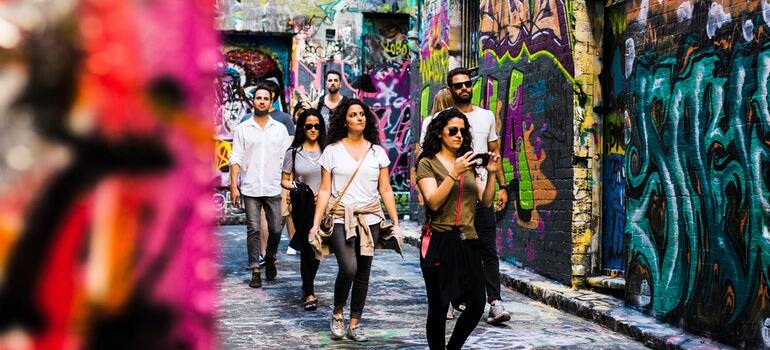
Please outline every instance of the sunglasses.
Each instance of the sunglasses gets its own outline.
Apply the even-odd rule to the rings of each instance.
[[[460,133],[460,136],[462,136],[462,134],[461,132],[465,130],[465,128],[460,128],[453,126],[451,127],[449,127],[447,131],[449,136],[452,137],[458,134],[459,131]]]
[[[316,123],[314,124],[306,124],[305,123],[304,128],[306,131],[311,131],[309,130],[315,129],[320,131],[320,124]]]
[[[451,85],[454,90],[458,90],[464,87],[469,88],[473,87],[472,86],[472,83],[469,79],[468,81],[453,83]]]

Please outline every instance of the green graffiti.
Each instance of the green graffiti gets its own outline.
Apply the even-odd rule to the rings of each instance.
[[[488,82],[491,83],[491,93],[488,97],[488,104],[487,109],[491,110],[493,113],[497,113],[498,107],[498,81],[489,77]]]
[[[441,48],[442,49],[431,50],[429,57],[422,57],[420,61],[420,72],[423,84],[432,83],[443,83],[448,72],[449,54],[447,49]]]
[[[482,87],[482,79],[478,79],[474,82],[473,86],[472,95],[473,93],[472,100],[472,104],[476,106],[480,106],[482,94],[481,95]]]
[[[517,154],[516,159],[518,167],[519,190],[518,195],[520,209],[531,210],[534,208],[534,197],[532,180],[526,155],[527,153],[526,144],[524,141],[523,131],[525,127],[523,120],[514,120],[518,124],[512,129],[521,128],[519,133],[515,133]],[[520,88],[524,80],[524,73],[519,70],[513,69],[510,76],[510,81],[508,93],[509,106],[518,106],[521,102],[516,100],[524,97],[520,95]]]
[[[517,140],[518,156],[518,163],[520,180],[519,185],[519,190],[520,208],[523,209],[530,210],[534,208],[534,198],[532,181],[527,160],[525,144],[521,138]]]
[[[428,117],[430,110],[430,104],[431,100],[430,96],[431,90],[430,86],[425,86],[422,90],[420,100],[420,119]]]

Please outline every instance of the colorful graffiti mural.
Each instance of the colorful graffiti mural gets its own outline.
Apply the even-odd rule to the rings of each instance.
[[[769,316],[770,246],[770,102],[770,43],[767,32],[770,21],[767,3],[762,1],[726,1],[720,4],[704,2],[682,2],[677,12],[670,12],[656,2],[635,1],[628,4],[627,12],[634,10],[626,34],[626,71],[629,110],[632,135],[625,162],[627,203],[626,230],[629,237],[627,283],[627,295],[630,302],[661,318],[695,331],[707,332],[730,344],[761,347],[770,345],[762,341]]]
[[[253,91],[259,82],[269,80],[276,82],[284,93],[276,102],[276,110],[288,110],[285,96],[290,96],[291,85],[290,76],[288,69],[291,55],[291,42],[285,37],[241,33],[226,35],[223,50],[224,61],[220,63],[221,72],[217,80],[215,123],[217,145],[215,155],[215,168],[219,173],[217,186],[221,192],[229,186],[229,152],[223,152],[223,146],[231,144],[232,134],[236,126],[242,122],[253,111],[251,102]],[[230,203],[224,203],[225,209],[230,210]]]
[[[547,50],[559,60],[570,75],[574,75],[569,17],[569,6],[567,0],[546,0],[534,1],[502,0],[482,0],[481,5],[481,49],[495,52],[499,58],[507,54],[513,57],[517,56],[525,46],[532,52]]]
[[[483,1],[481,5],[481,44],[483,49],[477,89],[481,105],[497,115],[506,179],[510,180],[509,196],[513,203],[500,219],[498,226],[498,249],[503,258],[524,263],[541,273],[568,283],[572,275],[571,250],[573,179],[572,162],[574,86],[572,56],[566,3],[554,1],[534,2],[535,8],[530,8],[530,2]],[[545,39],[533,40],[537,36]]]
[[[287,95],[291,97],[290,106],[300,100],[313,101],[323,94],[323,76],[327,70],[336,70],[343,73],[341,91],[345,96],[357,96],[362,72],[361,61],[361,39],[364,13],[380,13],[403,14],[416,18],[416,0],[326,0],[302,1],[298,0],[278,1],[273,0],[246,2],[230,0],[217,0],[217,29],[225,31],[236,31],[286,33],[293,35],[293,52],[290,60],[291,64]],[[403,50],[403,47],[391,47],[390,49]]]
[[[534,58],[520,57],[516,60],[506,60],[500,67],[494,54],[487,51],[480,72],[480,80],[488,82],[483,106],[496,112],[501,126],[500,136],[506,179],[510,180],[509,195],[513,205],[503,214],[498,226],[498,249],[503,258],[522,262],[544,274],[568,283],[571,276],[570,250],[561,250],[571,246],[572,187],[572,163],[571,159],[572,139],[572,119],[562,117],[572,115],[572,97],[571,82],[554,66],[554,61],[546,57]],[[552,72],[548,79],[534,78],[530,72]]]
[[[420,70],[421,80],[424,85],[432,83],[441,85],[445,85],[446,74],[449,72],[449,37],[450,24],[448,12],[449,5],[447,0],[435,0],[427,2],[422,11],[422,20],[421,27],[422,39],[420,53]]]
[[[217,242],[210,233],[215,216],[211,206],[211,156],[213,129],[210,118],[214,101],[211,92],[220,55],[218,37],[211,24],[213,1],[201,1],[194,7],[184,0],[97,2],[80,1],[6,2],[0,5],[0,20],[3,24],[2,92],[10,99],[0,107],[0,124],[17,126],[13,130],[0,126],[0,138],[4,144],[0,165],[0,286],[0,348],[41,349],[84,348],[210,349],[218,345],[214,335],[216,303],[215,288],[218,276],[216,261]],[[8,90],[6,67],[20,74],[17,86]]]
[[[220,140],[227,140],[228,121],[237,119],[226,116],[247,113],[243,96],[235,86],[238,81],[235,77],[245,70],[247,76],[269,75],[278,66],[286,87],[286,106],[292,106],[299,101],[314,101],[324,94],[324,76],[327,71],[334,70],[342,72],[341,94],[360,98],[369,103],[380,117],[381,136],[393,162],[391,173],[400,213],[407,214],[410,201],[408,170],[408,154],[411,149],[410,117],[412,108],[409,96],[411,64],[417,50],[407,37],[407,33],[414,30],[416,15],[415,0],[264,1],[250,2],[218,0],[217,5],[217,28],[227,33],[228,42],[236,46],[249,46],[250,56],[234,59],[239,62],[266,62],[257,66],[261,72],[239,69],[243,64],[230,64],[223,68],[227,74],[223,75],[220,102],[221,113],[217,120]],[[287,49],[264,45],[275,39],[275,33],[291,34],[293,38]],[[263,40],[241,40],[235,43],[230,38],[254,37],[267,32],[272,36]],[[364,18],[372,14],[376,21],[366,22]],[[229,179],[223,175],[221,183],[226,184]],[[236,51],[231,55],[244,55]]]
[[[391,160],[391,183],[397,199],[399,215],[410,215],[409,211],[411,184],[409,178],[409,157],[412,147],[410,126],[411,118],[411,102],[409,93],[411,84],[411,58],[407,36],[410,21],[409,17],[395,18],[365,17],[362,40],[364,51],[362,62],[364,72],[371,81],[372,92],[361,91],[365,102],[370,105],[379,118],[380,137]]]

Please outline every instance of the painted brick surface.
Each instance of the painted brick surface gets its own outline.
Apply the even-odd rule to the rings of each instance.
[[[627,85],[631,133],[625,161],[627,202],[626,229],[628,240],[627,301],[659,318],[714,337],[737,346],[758,347],[770,345],[768,276],[770,264],[770,112],[768,108],[768,87],[770,72],[770,41],[767,34],[770,23],[770,6],[764,1],[644,1],[628,1],[624,73]]]
[[[277,108],[289,111],[297,101],[316,101],[324,92],[324,74],[333,69],[342,73],[341,93],[364,100],[379,117],[380,138],[391,159],[391,179],[400,215],[408,215],[412,188],[409,178],[408,156],[412,148],[410,120],[414,106],[410,95],[412,64],[417,58],[417,48],[409,39],[410,32],[416,37],[416,0],[268,1],[252,1],[218,0],[217,5],[217,28],[225,34],[223,73],[219,78],[220,88],[217,93],[219,107],[215,122],[217,129],[216,167],[220,172],[220,186],[229,186],[229,169],[228,164],[233,128],[252,110],[248,102],[257,81],[274,78],[285,91]],[[217,198],[225,213],[235,213],[227,202],[227,193],[220,193]],[[237,222],[234,215],[226,215],[222,222]]]

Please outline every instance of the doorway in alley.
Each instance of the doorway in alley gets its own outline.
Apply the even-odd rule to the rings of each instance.
[[[410,79],[412,59],[409,49],[407,33],[409,29],[410,19],[408,15],[365,13],[363,19],[362,51],[361,60],[362,76],[359,82],[359,94],[367,105],[371,106],[378,117],[380,136],[383,146],[387,151],[391,161],[390,180],[395,194],[399,217],[409,214],[410,192],[409,156],[412,150],[410,127],[411,112],[410,107]]]
[[[603,126],[602,149],[602,197],[602,272],[606,275],[621,275],[624,270],[624,252],[625,200],[624,196],[625,176],[624,172],[625,154],[625,124],[624,101],[625,79],[623,67],[624,57],[624,47],[622,34],[625,26],[625,2],[620,2],[605,8],[605,14],[603,70],[601,74],[603,103],[602,104]]]

